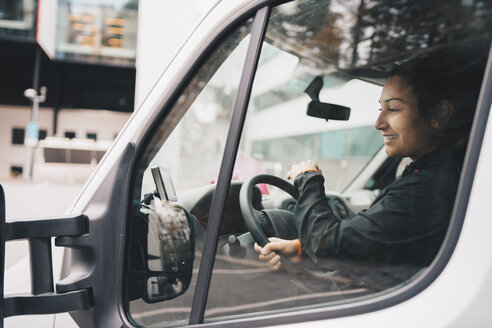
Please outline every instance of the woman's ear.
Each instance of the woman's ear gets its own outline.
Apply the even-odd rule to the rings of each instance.
[[[452,102],[446,99],[442,99],[439,103],[436,110],[435,114],[434,114],[431,122],[433,127],[436,128],[440,128],[446,125],[446,124],[452,116],[454,111],[454,106]]]

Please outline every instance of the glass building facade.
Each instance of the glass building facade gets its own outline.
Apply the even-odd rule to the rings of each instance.
[[[138,0],[58,0],[56,16],[56,60],[68,60],[93,63],[101,63],[122,66],[135,66],[138,13]],[[38,0],[1,0],[0,5],[0,37],[34,41],[36,37],[36,29]]]
[[[33,0],[2,0],[0,3],[0,37],[19,38],[30,39],[35,40],[35,24],[37,8],[37,1]]]
[[[101,1],[59,0],[58,4],[56,50],[56,59],[62,59],[113,64],[127,66],[133,66],[135,62],[138,14],[138,1],[129,0],[121,1]]]

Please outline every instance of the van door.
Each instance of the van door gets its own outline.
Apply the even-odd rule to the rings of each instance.
[[[2,197],[2,261],[6,241],[17,239],[28,239],[31,246],[32,268],[31,272],[32,288],[28,295],[2,297],[1,324],[6,317],[31,314],[69,313],[78,326],[85,327],[128,327],[142,325],[138,317],[128,313],[142,306],[161,306],[163,301],[183,303],[196,313],[204,310],[204,291],[208,282],[206,271],[210,271],[213,261],[201,261],[202,258],[213,259],[213,254],[206,254],[215,248],[206,246],[215,244],[225,200],[231,180],[233,165],[250,90],[269,11],[265,7],[248,12],[214,40],[197,62],[190,65],[188,74],[170,101],[154,111],[154,119],[143,130],[144,134],[135,138],[139,141],[129,143],[96,191],[82,213],[64,217],[24,221],[5,222],[5,201]],[[53,283],[51,249],[53,237],[55,247],[66,247],[60,281]],[[204,207],[188,208],[187,192],[192,192],[203,185]],[[191,311],[185,311],[184,316],[174,316],[178,322],[191,322]]]

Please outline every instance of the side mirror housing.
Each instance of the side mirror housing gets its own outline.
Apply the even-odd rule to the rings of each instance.
[[[150,261],[155,261],[159,270],[152,270],[147,265],[144,299],[146,302],[151,303],[172,299],[184,293],[188,288],[191,282],[192,276],[194,257],[194,242],[192,225],[190,224],[191,216],[178,204],[156,198],[148,213],[149,227],[149,237],[156,240],[152,243],[158,247],[158,253],[155,255],[148,254],[147,263]]]

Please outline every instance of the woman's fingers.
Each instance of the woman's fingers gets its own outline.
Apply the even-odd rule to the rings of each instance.
[[[263,261],[267,261],[271,260],[275,255],[276,257],[276,253],[275,252],[271,252],[266,255],[261,254],[259,255],[259,259]]]
[[[276,254],[275,252],[271,251],[266,251],[266,249],[261,247],[256,243],[255,242],[254,247],[255,251],[260,254],[258,256],[260,260],[265,261],[270,261]]]
[[[279,270],[282,264],[281,265],[280,259],[277,263],[272,266],[271,265],[271,270],[274,271],[275,271]]]
[[[269,253],[273,252],[280,253],[288,257],[293,255],[297,255],[297,244],[294,240],[290,240],[276,239],[275,241],[271,240],[274,238],[270,238],[271,242],[264,246],[260,253],[263,255],[271,254]]]
[[[274,266],[278,263],[280,262],[280,256],[275,254],[274,255],[268,262],[269,265],[273,267]]]
[[[297,243],[293,240],[286,240],[274,237],[268,239],[270,242],[263,247],[259,246],[256,242],[254,245],[254,248],[257,253],[259,253],[258,258],[262,261],[267,263],[271,270],[275,271],[281,268],[281,259],[279,253],[289,257],[290,260],[294,263],[300,263],[300,258],[297,254]]]
[[[280,256],[278,255],[273,251],[269,251],[265,252],[265,248],[260,247],[256,242],[254,246],[255,251],[260,254],[258,256],[261,261],[266,262],[272,271],[276,271],[281,268]],[[270,241],[276,242],[272,240],[274,238],[270,238]],[[270,242],[269,244],[266,245],[270,245]]]
[[[298,164],[294,164],[288,172],[287,175],[287,180],[291,179],[295,179],[297,175],[305,171],[311,170],[315,170],[321,172],[321,171],[316,163],[317,162],[311,161],[313,160],[309,160],[307,161],[303,161]]]
[[[254,249],[257,253],[261,253],[262,251],[262,247],[260,247],[255,241],[254,245]]]
[[[264,255],[260,254],[259,257],[260,260],[267,263],[271,270],[275,271],[279,269],[281,265],[280,258],[281,257],[273,252],[272,252],[267,255]]]

